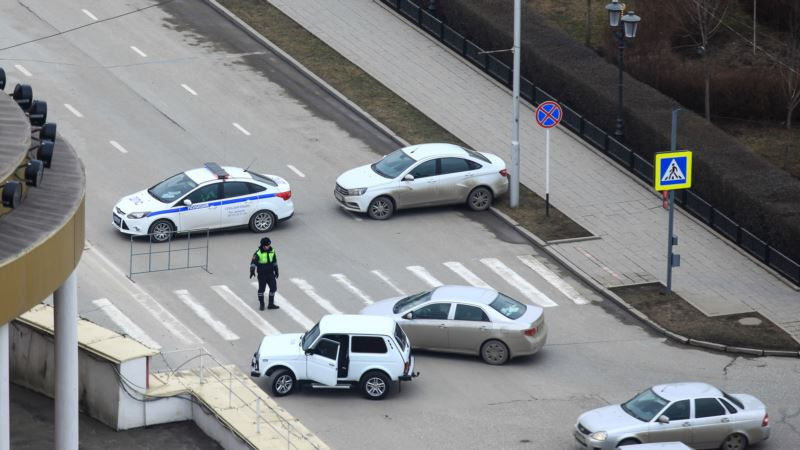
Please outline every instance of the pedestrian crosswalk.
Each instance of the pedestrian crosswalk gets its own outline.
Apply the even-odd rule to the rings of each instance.
[[[373,294],[385,298],[418,292],[446,284],[466,284],[478,287],[493,288],[523,302],[547,308],[559,306],[552,296],[562,302],[585,305],[591,302],[575,286],[550,269],[541,261],[530,255],[520,255],[515,259],[483,258],[468,262],[448,261],[426,267],[414,265],[388,270],[370,270],[366,273],[336,273],[308,278],[293,277],[280,285],[275,297],[279,310],[260,313],[256,299],[257,283],[252,282],[229,285],[219,284],[208,286],[196,285],[171,291],[172,298],[157,300],[140,288],[129,292],[137,303],[125,303],[123,299],[99,298],[91,302],[122,332],[153,348],[162,348],[151,336],[165,336],[164,330],[151,331],[148,327],[161,326],[180,344],[198,344],[206,342],[198,336],[209,336],[208,332],[197,328],[203,325],[224,341],[233,342],[252,335],[272,335],[285,332],[304,331],[310,328],[325,314],[356,313],[365,306],[374,303]],[[138,324],[120,309],[136,308],[136,304],[158,320]],[[181,305],[179,318],[170,311],[175,305]]]

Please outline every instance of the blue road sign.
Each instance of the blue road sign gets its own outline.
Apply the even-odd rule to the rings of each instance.
[[[655,187],[657,191],[663,191],[690,188],[692,179],[692,151],[681,151],[679,152],[669,152],[657,153],[655,156]]]
[[[556,126],[561,121],[562,115],[562,110],[559,104],[553,101],[545,101],[539,105],[536,111],[536,120],[539,125],[545,128],[551,128]]]

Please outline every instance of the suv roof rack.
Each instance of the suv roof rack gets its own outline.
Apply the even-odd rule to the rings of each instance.
[[[204,165],[206,168],[220,179],[228,179],[229,175],[220,165],[214,162],[206,162]]]

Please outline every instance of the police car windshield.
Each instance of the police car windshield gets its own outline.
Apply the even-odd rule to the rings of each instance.
[[[413,164],[415,160],[407,155],[402,149],[399,149],[386,156],[381,160],[371,166],[374,171],[380,175],[387,178],[393,179],[400,175],[405,170]]]
[[[168,203],[178,199],[196,187],[198,183],[196,183],[184,173],[180,173],[169,178],[148,189],[148,193],[158,200],[164,203]]]

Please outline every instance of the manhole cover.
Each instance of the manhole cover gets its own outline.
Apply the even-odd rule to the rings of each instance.
[[[761,324],[762,320],[758,318],[754,317],[745,317],[738,320],[738,321],[741,325],[750,326],[756,326]]]

